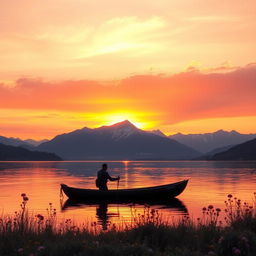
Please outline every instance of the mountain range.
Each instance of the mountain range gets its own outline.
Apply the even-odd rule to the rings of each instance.
[[[231,157],[232,150],[233,148],[256,138],[256,134],[241,134],[235,131],[228,132],[221,130],[212,133],[198,134],[190,134],[186,135],[179,133],[171,136],[167,136],[159,130],[149,131],[140,130],[127,120],[110,126],[103,126],[98,128],[92,129],[86,127],[67,133],[59,135],[51,140],[44,140],[38,141],[30,139],[24,140],[17,138],[8,138],[0,135],[0,143],[11,146],[19,146],[32,151],[36,150],[54,153],[66,160],[159,160],[188,160],[192,159],[205,160],[212,160],[222,157],[219,155],[228,151],[231,153],[226,155],[232,158],[241,159],[245,159],[245,156],[235,156]],[[245,147],[249,147],[247,152],[251,152],[252,144],[246,144]],[[236,152],[245,152],[245,149],[241,150]]]
[[[43,140],[39,140],[39,141],[31,139],[22,140],[19,138],[7,138],[9,137],[0,136],[0,143],[7,145],[14,146],[21,146],[27,148],[32,148],[37,146],[44,142],[45,142],[49,141],[45,139]]]
[[[51,152],[55,153],[66,160],[146,160],[187,160],[197,157],[201,154],[193,149],[165,136],[159,135],[152,132],[148,132],[137,128],[127,120],[110,126],[103,126],[98,128],[92,129],[86,127],[69,133],[56,136],[55,138],[47,142],[41,144],[36,148],[41,151]]]
[[[215,150],[219,148],[226,147],[230,145],[236,145],[253,139],[256,138],[256,134],[241,134],[235,131],[228,132],[223,130],[219,130],[217,131],[212,133],[198,134],[189,134],[187,135],[179,133],[169,136],[169,138],[173,139],[179,142],[195,149],[205,154],[209,153],[211,151]]]

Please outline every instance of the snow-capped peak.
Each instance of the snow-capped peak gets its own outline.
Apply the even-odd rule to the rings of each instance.
[[[114,139],[118,139],[130,136],[132,134],[139,131],[139,129],[129,121],[127,120],[120,122],[113,125],[109,126],[113,132],[112,134],[112,138]]]

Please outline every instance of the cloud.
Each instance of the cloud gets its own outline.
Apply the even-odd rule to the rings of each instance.
[[[203,73],[197,70],[189,71],[172,75],[139,75],[133,76],[117,81],[110,81],[106,83],[98,81],[88,80],[56,82],[48,82],[38,79],[32,79],[24,78],[17,80],[15,86],[10,88],[3,85],[0,86],[0,108],[5,109],[17,109],[53,111],[76,113],[82,113],[90,115],[94,115],[98,113],[108,113],[115,112],[118,110],[122,111],[153,113],[146,118],[153,118],[156,122],[164,124],[171,124],[194,119],[228,117],[256,115],[255,101],[256,89],[255,85],[256,75],[256,64],[251,64],[227,73]]]
[[[158,32],[157,31],[165,27],[165,23],[163,19],[159,17],[152,17],[148,19],[144,20],[140,19],[137,17],[129,16],[131,17],[116,17],[106,21],[99,26],[98,28],[94,28],[91,41],[86,43],[86,49],[84,53],[80,58],[86,58],[95,56],[100,55],[111,54],[116,52],[120,52],[130,50],[141,50],[146,47],[149,48],[153,44],[152,42],[154,38]]]
[[[5,64],[1,66],[1,79],[9,80],[23,76],[36,76],[51,79],[112,79],[146,72],[152,68],[163,73],[183,71],[193,60],[209,67],[217,66],[227,60],[235,66],[244,65],[255,58],[254,51],[256,39],[255,34],[255,1],[251,0],[246,4],[237,3],[229,0],[222,2],[197,0],[197,4],[191,0],[158,1],[148,0],[137,1],[131,0],[126,2],[114,0],[105,1],[99,0],[90,1],[72,0],[54,0],[36,1],[2,0],[0,12],[0,62]]]

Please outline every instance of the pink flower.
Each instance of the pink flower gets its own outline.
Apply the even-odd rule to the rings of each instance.
[[[45,249],[45,247],[44,246],[40,246],[36,249],[39,251],[41,251]]]
[[[16,251],[18,251],[18,253],[23,253],[24,249],[22,248],[20,248]]]
[[[247,243],[248,241],[248,239],[244,236],[240,239],[243,241]]]
[[[220,239],[219,238],[218,242],[220,245],[224,240],[223,236],[222,238],[221,236]]]
[[[36,217],[40,220],[44,220],[44,216],[40,215],[42,214],[37,214]]]
[[[234,255],[240,255],[241,253],[240,249],[239,249],[235,247],[234,246],[232,250]]]

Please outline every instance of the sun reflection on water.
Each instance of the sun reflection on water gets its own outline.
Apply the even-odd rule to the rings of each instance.
[[[104,228],[109,222],[114,223],[122,223],[125,221],[130,221],[134,212],[142,214],[146,206],[160,211],[165,218],[171,218],[187,214],[194,218],[201,215],[201,209],[205,206],[212,205],[223,209],[227,194],[232,194],[244,200],[250,201],[255,191],[256,180],[256,176],[254,172],[256,166],[256,162],[238,163],[183,162],[141,162],[137,161],[108,162],[110,174],[114,176],[121,174],[121,181],[119,185],[119,189],[123,188],[142,187],[160,185],[179,181],[190,177],[188,185],[185,191],[179,196],[175,202],[167,202],[161,201],[148,203],[144,202],[126,203],[112,202],[101,204],[98,202],[73,202],[65,198],[61,201],[59,195],[60,184],[65,183],[71,186],[76,187],[95,188],[95,179],[98,168],[102,162],[90,162],[33,162],[29,163],[23,162],[4,163],[0,161],[0,181],[2,189],[0,195],[0,211],[4,214],[12,214],[19,208],[20,202],[20,193],[26,193],[29,198],[27,205],[31,212],[42,214],[46,214],[46,209],[51,202],[54,208],[56,208],[59,219],[68,218],[74,219],[77,222],[96,221]],[[110,182],[109,188],[116,189],[117,187],[115,182]]]

